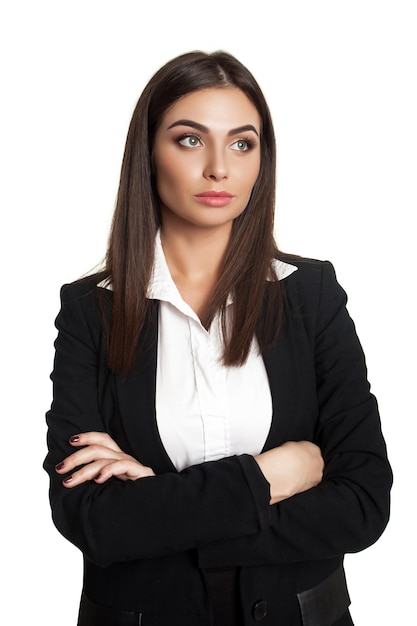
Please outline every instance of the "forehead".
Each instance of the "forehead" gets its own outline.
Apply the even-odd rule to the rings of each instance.
[[[174,122],[182,119],[196,121],[210,128],[216,128],[228,130],[235,127],[252,124],[260,131],[261,119],[255,106],[241,90],[233,87],[209,88],[190,93],[176,101],[165,113],[161,122],[161,127],[166,128]]]

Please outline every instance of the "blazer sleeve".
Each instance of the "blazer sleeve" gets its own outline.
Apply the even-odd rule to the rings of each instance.
[[[61,310],[56,320],[58,334],[55,344],[56,350],[52,377],[54,393],[51,409],[47,414],[49,452],[43,465],[50,477],[50,499],[54,523],[60,532],[83,552],[89,560],[103,566],[116,562],[167,554],[201,546],[213,542],[259,532],[269,521],[269,485],[263,480],[253,489],[253,475],[261,474],[254,459],[249,454],[194,466],[179,473],[166,473],[133,481],[123,482],[114,477],[101,486],[91,481],[68,490],[62,484],[63,477],[55,473],[55,465],[76,450],[67,442],[71,435],[81,432],[106,430],[100,413],[98,400],[99,378],[112,375],[105,369],[100,315],[91,288],[87,289],[75,284],[63,288],[61,292]]]
[[[370,392],[364,355],[352,321],[346,309],[346,294],[337,282],[333,266],[328,262],[314,265],[320,268],[318,281],[310,271],[308,287],[296,287],[297,296],[294,308],[298,324],[304,324],[314,361],[317,413],[313,440],[320,446],[325,462],[324,478],[318,486],[270,507],[270,524],[255,536],[237,538],[230,542],[204,547],[200,550],[200,564],[205,567],[238,564],[286,563],[339,557],[345,553],[360,551],[376,541],[388,522],[392,476],[380,423],[377,401]],[[262,478],[253,473],[254,489],[262,487]]]

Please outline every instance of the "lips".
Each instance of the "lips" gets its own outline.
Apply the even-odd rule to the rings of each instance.
[[[220,191],[210,190],[197,195],[197,197],[226,197],[230,198],[235,197],[231,194],[225,191]]]
[[[194,196],[197,201],[208,206],[216,207],[220,207],[225,206],[230,203],[234,199],[234,195],[229,193],[225,191],[220,191],[211,190],[198,194]]]

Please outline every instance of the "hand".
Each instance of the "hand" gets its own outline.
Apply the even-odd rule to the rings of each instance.
[[[254,457],[263,474],[270,484],[271,496],[270,504],[274,504],[318,485],[322,480],[324,464],[320,449],[313,443],[307,441],[287,442],[280,446]]]
[[[63,480],[63,485],[70,488],[91,480],[99,484],[107,481],[110,477],[114,476],[124,481],[133,480],[155,475],[152,469],[143,465],[133,457],[123,452],[113,439],[107,433],[99,432],[88,432],[72,436],[69,441],[73,447],[83,447],[69,456],[56,466],[55,470],[60,474],[67,474],[77,468],[75,472]]]

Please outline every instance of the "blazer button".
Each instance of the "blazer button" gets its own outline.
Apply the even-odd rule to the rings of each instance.
[[[252,610],[252,614],[255,621],[261,621],[267,614],[267,602],[264,600],[258,600],[254,605]]]

